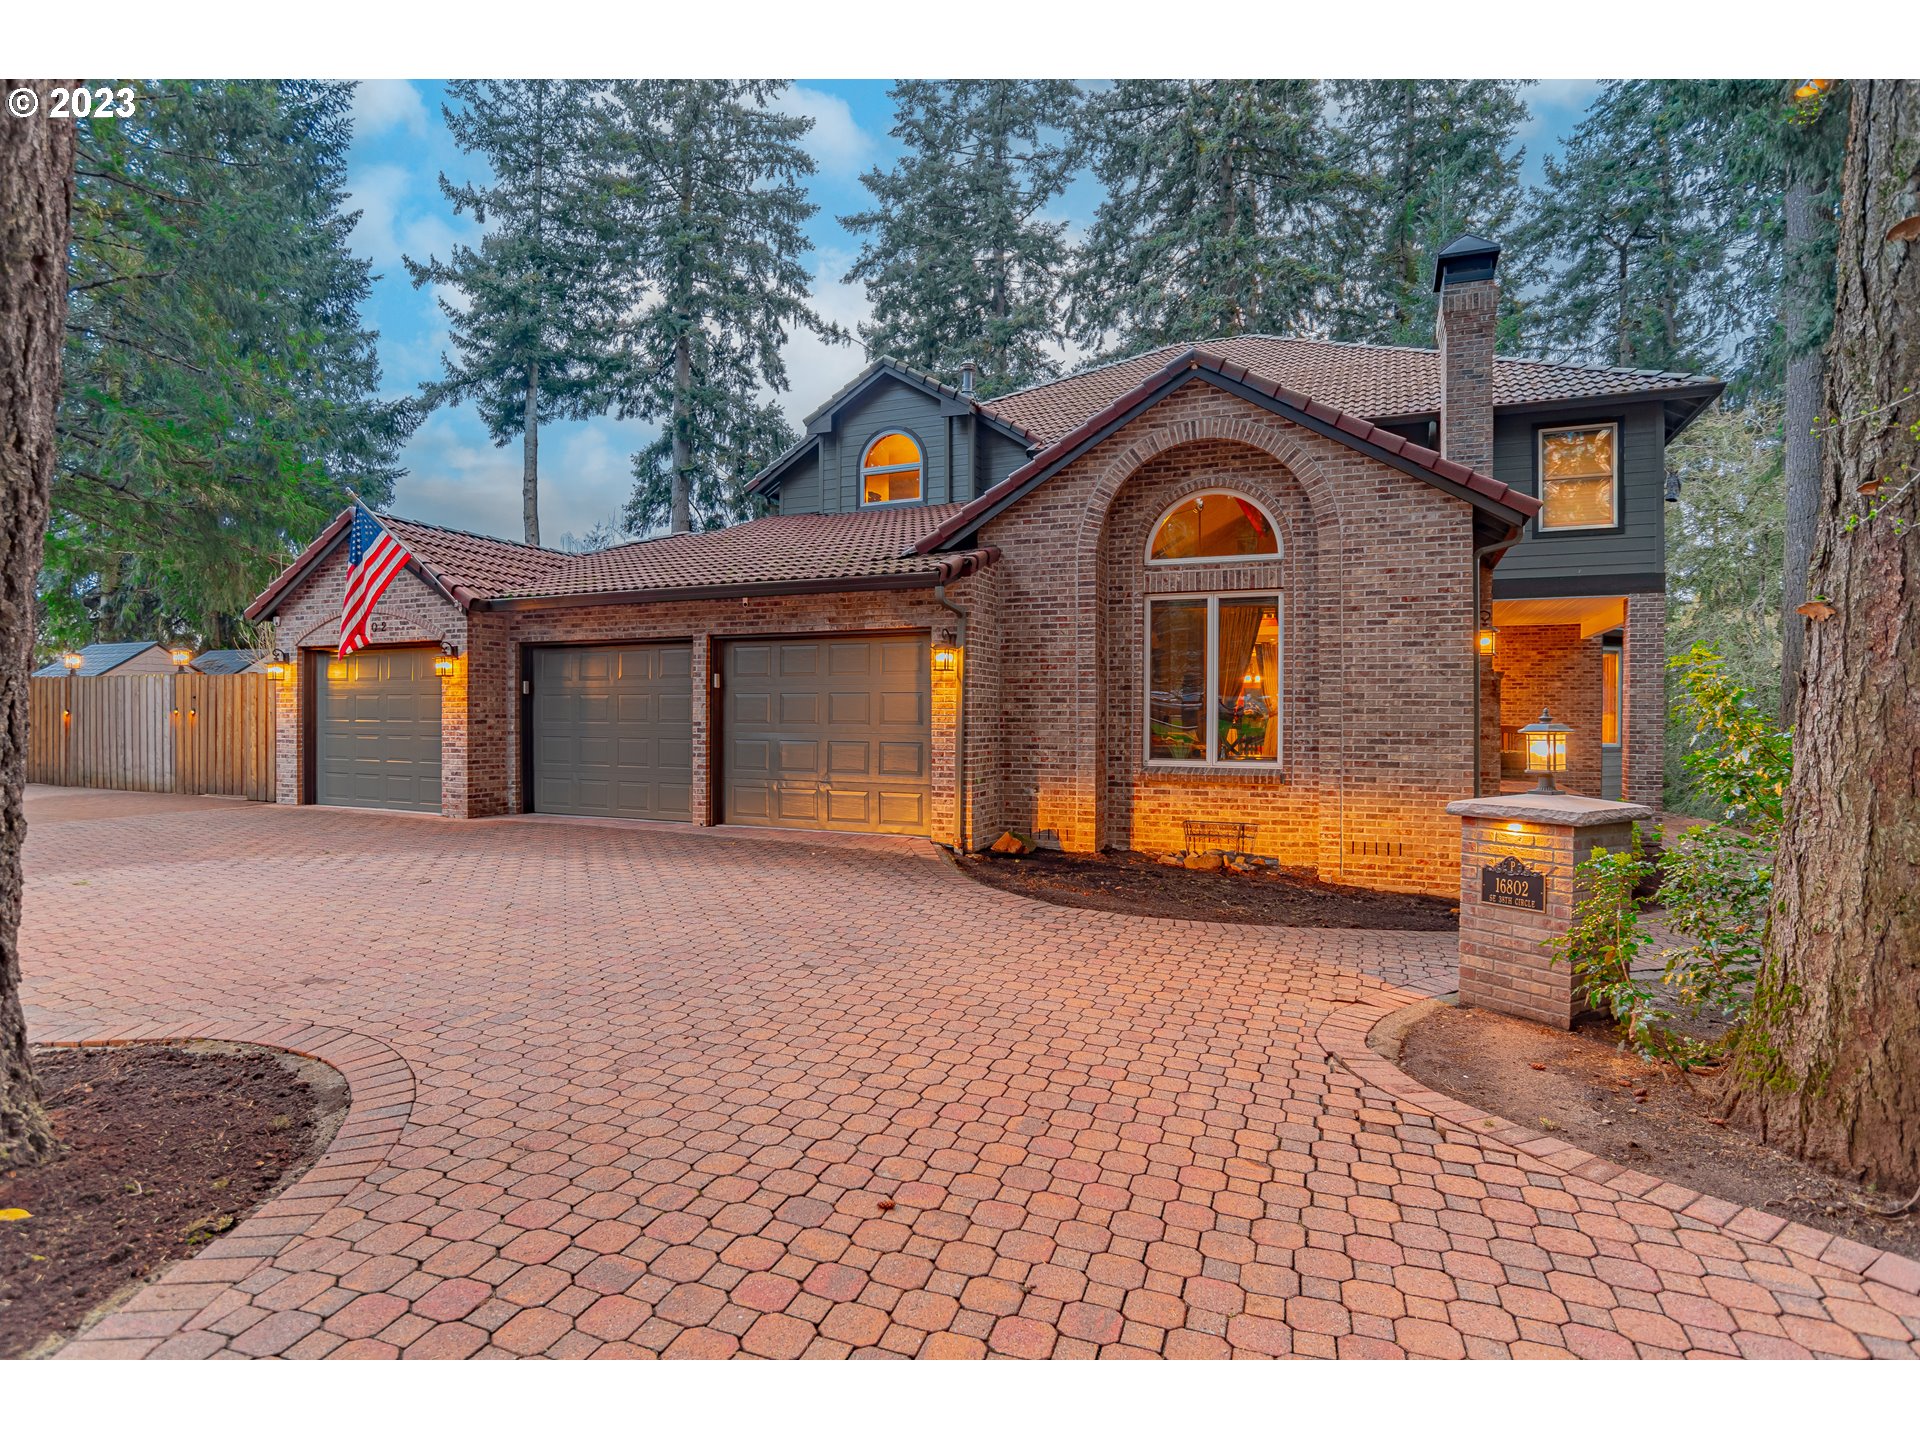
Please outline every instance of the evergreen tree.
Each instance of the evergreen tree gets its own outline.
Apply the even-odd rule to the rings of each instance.
[[[1350,179],[1332,159],[1324,96],[1317,82],[1302,80],[1126,80],[1087,100],[1081,128],[1095,175],[1106,190],[1073,278],[1069,328],[1077,341],[1122,352],[1243,332],[1304,332],[1318,316],[1332,278],[1326,268],[1329,233]]]
[[[484,155],[491,173],[490,183],[455,185],[442,173],[438,184],[456,211],[489,228],[477,248],[456,245],[448,260],[405,261],[416,285],[440,284],[461,292],[465,304],[438,301],[449,324],[455,356],[443,356],[444,378],[424,387],[429,405],[472,400],[496,445],[523,440],[523,538],[538,545],[538,441],[540,424],[560,418],[585,418],[609,408],[610,246],[593,153],[598,133],[591,88],[586,82],[547,80],[485,81],[452,81],[447,90],[463,108],[442,107],[449,130],[463,153]]]
[[[1519,80],[1339,80],[1331,90],[1340,107],[1341,158],[1360,178],[1352,205],[1344,208],[1337,238],[1339,296],[1331,317],[1335,339],[1431,347],[1435,342],[1436,307],[1431,279],[1438,250],[1467,232],[1506,242],[1523,193],[1519,177],[1524,154],[1513,142],[1527,115]],[[1510,253],[1503,260],[1510,302],[1503,307],[1502,324],[1510,339],[1518,322],[1522,255]]]
[[[870,354],[890,356],[937,376],[953,376],[963,360],[976,363],[979,393],[989,396],[1056,376],[1060,366],[1050,347],[1062,340],[1061,294],[1068,257],[1064,222],[1039,218],[1071,181],[1075,158],[1069,131],[1081,97],[1072,82],[1057,80],[907,81],[893,87],[897,118],[892,132],[907,152],[889,171],[873,170],[862,177],[876,204],[840,222],[867,239],[846,280],[865,281],[875,316],[860,332]]]
[[[1732,322],[1730,248],[1736,240],[1719,169],[1725,128],[1704,112],[1683,81],[1609,81],[1557,156],[1543,161],[1546,184],[1536,189],[1520,243],[1549,262],[1555,273],[1533,310],[1534,347],[1548,354],[1605,364],[1662,370],[1712,370]]]
[[[66,645],[97,638],[191,638],[211,647],[238,639],[238,613],[302,543],[345,503],[348,486],[375,502],[389,494],[413,407],[380,399],[374,334],[359,325],[371,269],[347,244],[357,215],[342,210],[352,85],[305,82],[218,81],[144,84],[132,116],[96,112],[78,124],[79,157],[58,466],[43,580],[44,637]]]
[[[815,167],[799,143],[813,122],[769,109],[778,81],[622,81],[611,87],[607,139],[627,248],[621,255],[627,279],[623,414],[664,423],[658,440],[634,456],[635,489],[627,511],[628,526],[641,531],[665,522],[674,533],[729,524],[751,511],[744,482],[795,439],[778,407],[765,397],[788,386],[780,348],[795,328],[845,339],[814,312],[802,256],[812,247],[800,228],[815,211],[802,184]]]

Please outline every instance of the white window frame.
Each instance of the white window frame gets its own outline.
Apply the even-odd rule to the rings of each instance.
[[[1243,492],[1229,489],[1208,489],[1184,495],[1164,509],[1150,528],[1145,548],[1144,563],[1155,568],[1202,564],[1260,564],[1281,562],[1284,548],[1279,527],[1267,507],[1254,497]],[[1234,499],[1253,506],[1262,516],[1274,538],[1276,548],[1273,552],[1238,555],[1203,555],[1179,558],[1155,559],[1153,552],[1159,533],[1172,514],[1194,501],[1216,496]]]
[[[862,464],[860,474],[861,508],[883,508],[891,506],[921,504],[925,503],[927,488],[926,461],[926,447],[913,432],[895,427],[875,433],[865,443],[862,450]],[[866,496],[866,480],[871,476],[902,473],[915,469],[920,472],[920,493],[912,498],[881,501],[867,501]],[[865,459],[880,442],[895,435],[903,436],[914,444],[919,457],[914,463],[871,467],[865,464]]]
[[[1147,595],[1143,616],[1142,677],[1142,757],[1145,767],[1156,770],[1212,770],[1224,773],[1278,773],[1285,762],[1285,592],[1277,587],[1271,589],[1176,592]],[[1218,611],[1221,600],[1272,600],[1275,606],[1276,632],[1274,688],[1276,699],[1274,760],[1233,760],[1217,758],[1219,728],[1214,710],[1218,703]],[[1207,602],[1205,685],[1206,705],[1204,728],[1207,752],[1204,758],[1177,761],[1152,754],[1152,608],[1156,603]]]
[[[1582,531],[1615,530],[1621,527],[1621,427],[1617,420],[1544,425],[1536,431],[1536,465],[1541,509],[1535,523],[1537,532],[1543,534],[1577,533]],[[1555,525],[1547,523],[1549,509],[1545,445],[1548,434],[1606,429],[1613,431],[1610,519],[1602,523]]]

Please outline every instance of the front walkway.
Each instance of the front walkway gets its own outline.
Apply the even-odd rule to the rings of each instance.
[[[30,797],[25,994],[36,1039],[71,1041],[182,1035],[261,1038],[331,1059],[354,1084],[355,1107],[326,1161],[285,1195],[68,1346],[63,1355],[979,1356],[1904,1354],[1920,1331],[1920,1266],[1631,1177],[1595,1180],[1471,1130],[1472,1112],[1389,1091],[1354,1044],[1377,1014],[1452,985],[1452,936],[1231,927],[1064,910],[972,884],[922,844],[506,820],[485,822],[38,789]]]

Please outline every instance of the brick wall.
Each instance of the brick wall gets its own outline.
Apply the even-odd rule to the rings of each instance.
[[[1471,507],[1426,484],[1197,380],[1101,443],[990,523],[984,537],[1003,549],[1003,805],[1009,824],[1058,830],[1067,849],[1089,850],[1103,844],[1178,845],[1180,818],[1261,820],[1261,845],[1332,878],[1389,888],[1452,893],[1459,832],[1442,807],[1473,789]],[[1143,764],[1141,654],[1149,586],[1224,588],[1271,584],[1276,571],[1282,587],[1285,733],[1282,774],[1170,774]],[[1278,566],[1200,566],[1148,573],[1143,561],[1148,527],[1181,494],[1214,485],[1244,489],[1274,513],[1286,552]]]
[[[1657,810],[1663,803],[1664,775],[1666,652],[1666,597],[1663,592],[1628,595],[1623,654],[1623,717],[1624,741],[1622,798]]]
[[[1559,723],[1571,728],[1567,743],[1567,769],[1556,781],[1562,788],[1596,798],[1601,792],[1602,639],[1598,636],[1582,641],[1579,626],[1512,626],[1500,630],[1495,666],[1500,676],[1500,724],[1520,727],[1537,720],[1544,706]]]

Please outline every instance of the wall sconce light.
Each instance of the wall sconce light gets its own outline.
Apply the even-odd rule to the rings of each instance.
[[[1497,631],[1491,627],[1479,629],[1476,636],[1476,645],[1477,651],[1481,656],[1490,657],[1495,656],[1497,649]]]
[[[1524,739],[1526,759],[1526,772],[1540,776],[1533,793],[1546,794],[1559,793],[1552,776],[1566,769],[1566,745],[1569,728],[1554,721],[1544,707],[1541,716],[1536,722],[1521,728],[1520,733]]]
[[[938,672],[952,672],[956,667],[958,655],[957,648],[951,645],[939,645],[932,650],[932,662],[934,670]]]
[[[276,650],[264,668],[269,680],[284,681],[290,678],[292,671],[289,657],[285,651]]]
[[[76,672],[85,665],[86,661],[84,656],[78,652],[65,652],[61,658],[61,662],[70,673]]]
[[[434,673],[438,676],[443,678],[451,676],[455,673],[457,662],[457,657],[451,654],[442,654],[434,659],[433,666]]]
[[[177,668],[184,670],[191,665],[193,657],[193,650],[182,647],[171,648],[170,655],[172,662]]]

